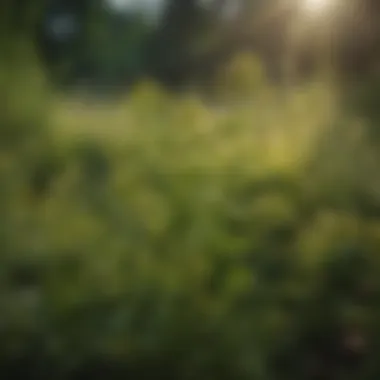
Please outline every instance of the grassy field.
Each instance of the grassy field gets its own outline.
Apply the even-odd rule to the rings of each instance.
[[[342,105],[338,94],[332,86],[319,82],[284,91],[265,84],[243,91],[245,101],[211,108],[194,95],[173,97],[151,85],[141,85],[129,97],[110,104],[89,104],[78,100],[57,98],[44,89],[26,88],[21,82],[17,92],[12,86],[7,94],[8,107],[1,120],[2,144],[0,162],[0,221],[2,314],[0,328],[2,341],[1,362],[5,379],[17,370],[25,378],[50,378],[59,374],[64,379],[80,379],[91,376],[151,378],[159,373],[170,379],[307,379],[317,375],[342,377],[354,358],[359,364],[352,371],[352,379],[376,379],[378,374],[376,340],[380,333],[378,299],[379,290],[380,202],[379,152],[365,120],[353,117]],[[350,346],[353,336],[365,343],[357,349]],[[326,365],[324,356],[327,349],[332,360]],[[314,334],[326,338],[319,341],[308,337]],[[314,367],[308,364],[314,359],[322,363]]]

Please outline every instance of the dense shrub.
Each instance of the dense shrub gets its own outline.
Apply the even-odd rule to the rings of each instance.
[[[211,110],[195,97],[175,99],[148,84],[138,88],[131,99],[118,105],[93,108],[78,103],[70,106],[60,101],[50,107],[43,99],[44,89],[29,88],[17,81],[4,94],[14,93],[16,105],[0,115],[1,135],[18,137],[0,148],[0,296],[1,374],[4,378],[43,379],[125,378],[208,379],[376,379],[378,375],[379,295],[380,247],[379,200],[378,151],[367,135],[366,125],[347,117],[335,102],[333,89],[320,83],[282,93],[263,85],[248,106]]]

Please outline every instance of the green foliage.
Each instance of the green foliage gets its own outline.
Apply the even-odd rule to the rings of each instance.
[[[113,107],[90,108],[84,105],[48,104],[45,87],[21,78],[39,78],[27,68],[17,67],[11,85],[2,88],[2,96],[13,101],[0,116],[0,134],[13,137],[0,147],[0,299],[1,375],[5,378],[108,378],[115,379],[164,377],[170,379],[303,379],[331,377],[365,379],[378,379],[379,258],[380,238],[379,214],[369,213],[364,202],[379,207],[378,151],[368,138],[366,126],[346,121],[346,112],[339,108],[330,87],[320,84],[287,91],[285,99],[257,77],[260,87],[248,106],[216,110],[206,107],[198,98],[190,96],[175,99],[150,83],[139,86],[129,100]]]
[[[261,94],[263,89],[264,75],[264,71],[261,63],[256,57],[249,53],[242,53],[235,57],[223,68],[219,74],[219,77],[217,81],[219,87],[217,91],[227,99],[240,100],[248,99],[256,94]]]

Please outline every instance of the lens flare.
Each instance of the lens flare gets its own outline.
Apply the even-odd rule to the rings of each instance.
[[[331,2],[331,0],[304,0],[304,9],[309,12],[312,13],[316,13],[325,10]]]

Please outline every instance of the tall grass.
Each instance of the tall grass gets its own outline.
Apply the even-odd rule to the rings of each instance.
[[[333,87],[321,82],[283,91],[263,83],[244,93],[245,105],[223,105],[222,109],[209,108],[196,95],[174,98],[151,84],[141,86],[127,99],[114,104],[93,107],[56,100],[36,106],[46,91],[25,83],[22,76],[8,88],[15,105],[0,116],[1,131],[5,136],[14,131],[15,144],[3,144],[0,151],[0,221],[1,301],[3,313],[0,320],[2,376],[44,379],[59,375],[65,379],[108,376],[114,379],[163,377],[171,379],[307,379],[325,371],[325,376],[344,374],[353,359],[361,365],[350,369],[352,378],[376,379],[378,371],[376,338],[379,332],[378,314],[380,226],[376,208],[379,204],[380,182],[376,169],[379,160],[377,148],[369,138],[367,125],[342,109]],[[345,343],[357,332],[368,348],[354,348]],[[322,341],[304,340],[312,334],[320,335]]]

